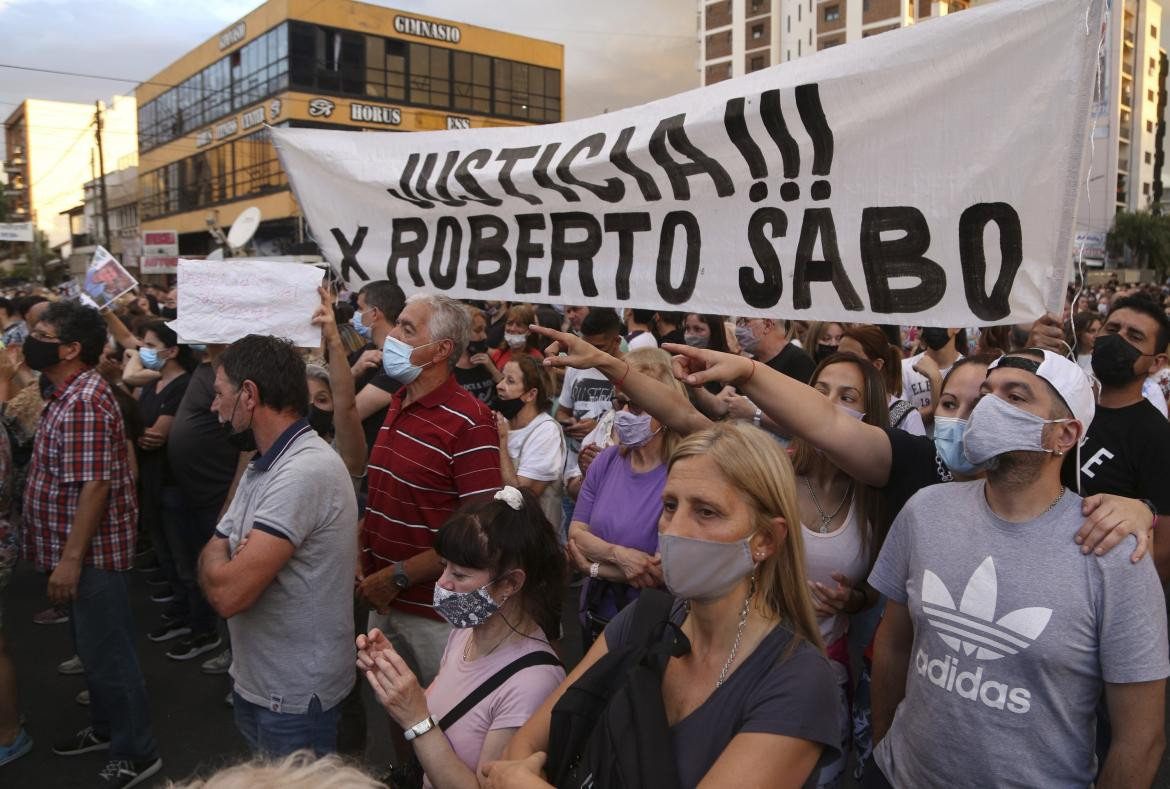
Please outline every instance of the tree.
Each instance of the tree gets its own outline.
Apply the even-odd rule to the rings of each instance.
[[[43,280],[46,273],[46,264],[55,259],[47,236],[41,229],[35,229],[33,242],[27,245],[25,257],[28,265],[34,275]]]
[[[1170,217],[1156,215],[1146,210],[1135,212],[1119,212],[1115,215],[1113,227],[1107,236],[1107,247],[1110,255],[1123,256],[1127,250],[1131,253],[1139,268],[1153,268],[1161,280],[1170,268]]]

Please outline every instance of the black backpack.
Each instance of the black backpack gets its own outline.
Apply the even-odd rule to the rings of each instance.
[[[669,657],[688,653],[689,641],[669,619],[674,599],[666,592],[646,588],[634,605],[633,620],[626,645],[608,652],[565,691],[552,710],[546,771],[551,783],[561,789],[641,787],[676,789],[680,787],[662,696],[661,682]]]

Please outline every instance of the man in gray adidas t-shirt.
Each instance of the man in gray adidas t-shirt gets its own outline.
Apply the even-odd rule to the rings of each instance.
[[[1104,556],[1083,555],[1072,538],[1082,521],[1080,497],[1059,486],[1061,456],[1073,449],[1094,411],[1091,390],[1074,363],[1054,355],[1011,355],[991,369],[964,436],[967,458],[988,467],[987,480],[931,486],[914,495],[895,522],[868,581],[889,599],[875,645],[872,691],[876,765],[892,786],[1088,786],[1096,776],[1095,711],[1104,691],[1114,733],[1097,786],[1148,786],[1157,768],[1164,721],[1165,677],[1170,673],[1164,598],[1150,557],[1132,565],[1129,550],[1118,549]]]
[[[235,433],[253,431],[259,455],[244,470],[230,505],[200,559],[200,580],[210,602],[228,622],[233,648],[234,713],[237,725],[254,749],[278,757],[306,747],[321,755],[335,751],[339,704],[354,686],[356,653],[353,636],[353,580],[357,559],[357,513],[355,492],[343,461],[306,422],[307,394],[304,364],[289,343],[274,338],[251,335],[233,344],[217,360],[214,409]]]

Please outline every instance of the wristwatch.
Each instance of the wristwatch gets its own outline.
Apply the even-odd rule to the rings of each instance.
[[[396,562],[393,566],[393,580],[395,585],[401,590],[407,589],[411,584],[410,580],[405,571],[404,562]]]
[[[598,577],[600,566],[600,562],[594,562],[590,565],[589,572],[589,576],[591,579],[595,579]]]
[[[429,715],[424,720],[404,730],[404,739],[408,742],[426,733],[438,725],[433,716]]]

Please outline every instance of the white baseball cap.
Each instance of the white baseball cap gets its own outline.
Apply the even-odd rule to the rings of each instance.
[[[1061,398],[1076,420],[1082,424],[1082,444],[1095,414],[1095,397],[1092,383],[1088,375],[1077,363],[1051,351],[1034,348],[1001,357],[988,366],[989,371],[1001,366],[1023,369],[1033,373],[1047,381]],[[1043,360],[1034,359],[1035,354],[1043,354]]]

